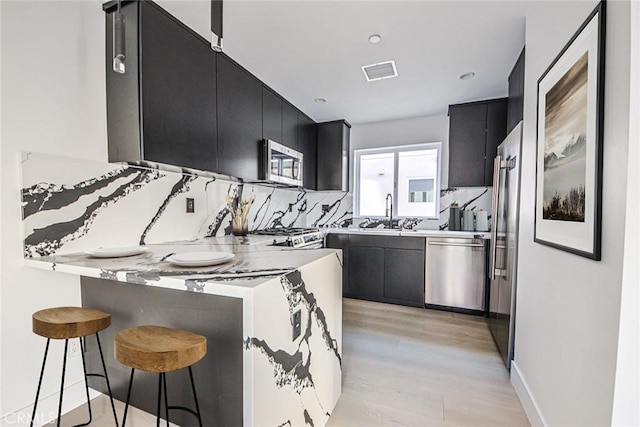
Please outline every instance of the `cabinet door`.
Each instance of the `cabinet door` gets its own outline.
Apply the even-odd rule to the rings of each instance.
[[[298,110],[286,102],[282,102],[282,143],[288,147],[299,151],[298,142]]]
[[[385,249],[384,270],[384,297],[388,302],[392,302],[419,307],[424,307],[425,264],[425,254],[423,250],[389,249]]]
[[[344,294],[351,297],[376,301],[383,301],[384,273],[384,249],[377,247],[370,247],[350,246],[349,251],[348,284],[344,291]]]
[[[317,144],[315,123],[310,119],[301,113],[298,114],[298,128],[299,132],[298,141],[298,148],[304,154],[303,161],[303,176],[304,188],[316,190],[316,181]]]
[[[218,169],[220,173],[236,177],[248,179],[257,179],[259,167],[259,147],[262,136],[262,83],[245,70],[235,64],[223,55],[219,55],[217,62],[218,112]]]
[[[349,296],[348,283],[349,250],[349,234],[329,233],[326,237],[326,247],[338,249],[342,249],[343,262],[342,265],[342,276],[343,296]]]
[[[332,190],[348,191],[348,160],[350,129],[342,120],[337,122],[321,123],[317,125],[317,188],[319,191]]]
[[[146,2],[141,2],[140,41],[142,134],[143,140],[143,159],[156,162],[207,170],[217,170],[216,87],[216,55],[209,46],[156,7]]]
[[[485,181],[485,150],[487,105],[483,103],[454,106],[450,108],[449,166],[449,176],[448,187],[483,186]]]
[[[508,79],[508,102],[507,125],[507,134],[509,134],[513,129],[523,118],[525,71],[525,51],[524,47]]]
[[[497,153],[497,148],[503,141],[507,134],[506,130],[507,124],[507,100],[494,102],[487,104],[487,126],[485,152],[485,161],[484,186],[493,186],[493,160]]]
[[[282,139],[282,101],[279,96],[263,86],[262,93],[262,114],[263,138],[272,140],[281,143]]]

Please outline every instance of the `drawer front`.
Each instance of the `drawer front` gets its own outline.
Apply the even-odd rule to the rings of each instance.
[[[350,244],[358,246],[373,246],[377,247],[401,249],[416,250],[425,250],[425,238],[421,237],[382,236],[378,235],[369,236],[352,234],[349,237]]]

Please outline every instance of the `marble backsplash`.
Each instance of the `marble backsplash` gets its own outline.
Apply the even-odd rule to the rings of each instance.
[[[255,230],[273,227],[346,226],[351,219],[352,200],[349,194],[334,192],[307,192],[303,190],[235,182],[210,176],[199,176],[138,166],[102,163],[35,153],[22,153],[22,195],[24,250],[25,257],[78,252],[94,249],[98,247],[121,246],[194,239],[231,234],[230,216],[226,209],[225,195],[229,195],[236,200],[244,195],[253,194],[256,199],[249,212],[249,230]],[[195,213],[186,213],[186,198],[194,198]]]
[[[277,227],[345,227],[353,224],[365,227],[383,226],[381,219],[353,218],[353,201],[351,193],[306,191],[302,189],[277,187],[264,184],[245,183],[209,176],[198,176],[189,172],[170,171],[140,166],[102,163],[35,153],[22,153],[22,193],[24,257],[80,252],[102,247],[123,246],[197,239],[231,234],[231,218],[226,208],[225,195],[237,200],[244,195],[252,194],[256,198],[249,212],[249,231]],[[447,229],[449,207],[453,202],[468,209],[491,211],[491,187],[445,189],[441,191],[440,216],[439,220],[402,219],[399,224],[405,228]],[[194,213],[186,213],[186,198],[194,199]]]

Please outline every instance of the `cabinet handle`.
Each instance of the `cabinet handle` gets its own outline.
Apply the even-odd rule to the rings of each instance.
[[[461,243],[457,243],[437,242],[428,242],[428,245],[441,246],[448,246],[469,247],[473,247],[484,248],[485,246],[484,244],[480,244],[476,243],[472,244]]]

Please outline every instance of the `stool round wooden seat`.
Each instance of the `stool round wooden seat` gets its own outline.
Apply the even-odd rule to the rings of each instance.
[[[111,315],[107,313],[97,310],[78,307],[59,307],[41,310],[33,314],[32,319],[33,332],[38,335],[48,338],[55,339],[69,339],[87,336],[96,333],[109,327],[111,322]]]
[[[201,360],[207,354],[207,338],[191,332],[162,326],[149,325],[128,328],[120,331],[114,337],[114,349],[115,359],[122,364],[131,368],[131,372],[122,424],[125,427],[128,408],[130,400],[135,369],[159,374],[157,409],[157,426],[160,425],[161,404],[164,393],[164,400],[166,424],[169,427],[169,410],[182,410],[192,414],[198,419],[198,425],[202,427],[202,420],[192,370],[192,365]],[[188,369],[195,406],[195,410],[181,406],[169,406],[167,399],[167,386],[166,373],[179,370],[184,368]]]
[[[175,371],[192,365],[202,359],[207,354],[207,341],[206,337],[186,331],[159,326],[138,326],[119,331],[115,337],[115,358],[121,363],[132,368],[157,373]]]
[[[56,307],[37,311],[32,316],[32,329],[34,333],[47,339],[30,426],[33,426],[36,414],[38,400],[46,364],[49,347],[51,339],[65,340],[62,373],[58,411],[57,427],[60,423],[69,339],[79,338],[80,343],[80,350],[85,380],[85,385],[89,418],[88,422],[78,425],[83,426],[90,424],[92,420],[92,412],[87,378],[91,376],[105,378],[115,422],[117,427],[118,422],[101,345],[98,333],[111,325],[111,315],[102,311],[79,307]],[[85,358],[85,338],[90,335],[95,335],[98,347],[103,370],[103,374],[93,373],[87,373]]]

